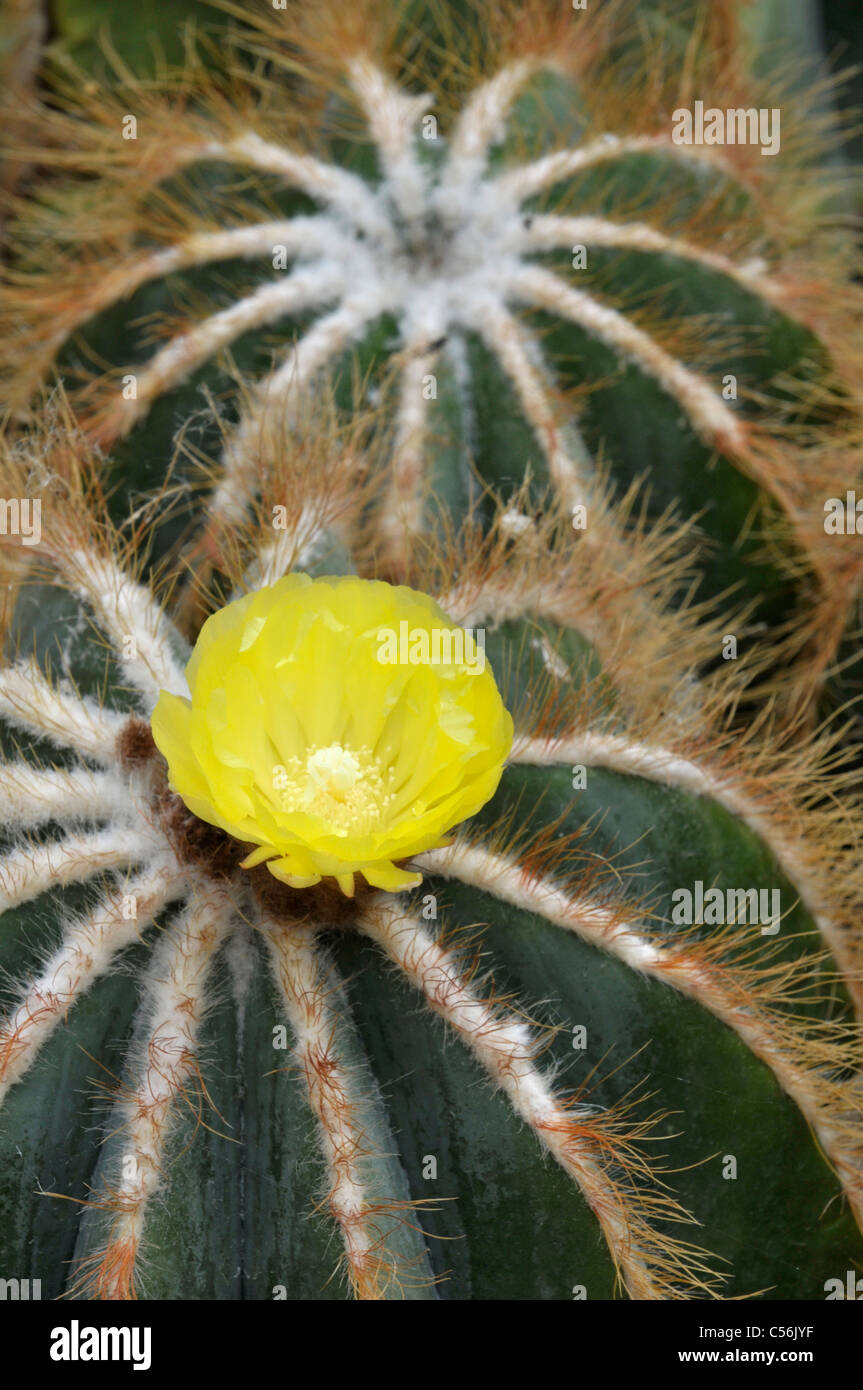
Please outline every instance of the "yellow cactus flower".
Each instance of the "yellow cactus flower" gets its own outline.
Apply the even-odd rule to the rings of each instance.
[[[417,886],[422,876],[399,866],[401,860],[447,843],[446,834],[481,808],[495,792],[512,742],[513,724],[485,660],[484,633],[474,636],[452,623],[430,597],[405,587],[351,577],[313,578],[295,573],[227,605],[205,622],[186,670],[191,699],[162,691],[152,717],[153,738],[168,762],[170,784],[193,814],[239,840],[260,846],[242,861],[246,869],[266,861],[271,874],[293,887],[306,888],[332,876],[349,897],[359,872],[370,885],[392,891]]]

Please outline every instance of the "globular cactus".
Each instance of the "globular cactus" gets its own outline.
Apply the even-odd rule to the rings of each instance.
[[[859,475],[859,295],[853,284],[853,245],[837,237],[837,181],[822,171],[828,119],[803,92],[746,86],[744,57],[731,39],[737,6],[722,6],[714,40],[678,53],[671,38],[632,51],[632,14],[577,13],[552,5],[472,10],[460,25],[446,6],[326,8],[312,17],[263,5],[239,10],[246,22],[216,73],[192,60],[175,82],[137,82],[120,63],[117,90],[74,74],[58,81],[21,152],[69,175],[22,200],[5,296],[6,400],[14,410],[58,357],[89,432],[139,484],[161,480],[175,431],[201,410],[202,388],[240,422],[222,441],[213,425],[193,441],[200,453],[220,452],[217,481],[201,514],[195,567],[217,560],[224,535],[283,446],[303,394],[335,378],[343,408],[377,399],[390,440],[391,470],[379,528],[382,559],[395,574],[410,569],[412,540],[428,523],[428,498],[461,512],[482,483],[504,490],[522,482],[527,464],[540,491],[550,484],[569,508],[587,546],[614,544],[596,480],[598,457],[623,485],[648,477],[655,503],[701,517],[711,592],[742,582],[771,626],[794,623],[804,688],[816,689],[839,644],[860,562],[854,541],[825,533],[824,500],[844,496]],[[772,143],[676,143],[673,112],[690,108],[700,90],[709,105],[769,112]],[[219,364],[256,375],[238,399]],[[749,577],[732,555],[736,546],[756,565]]]
[[[56,84],[18,153],[47,172],[19,195],[4,294],[5,385],[14,427],[4,449],[3,494],[41,521],[34,545],[6,545],[7,664],[0,675],[5,738],[2,962],[13,992],[0,1033],[0,1245],[45,1292],[104,1298],[447,1297],[816,1298],[860,1258],[862,1094],[860,1081],[860,811],[841,727],[817,727],[817,705],[847,623],[860,563],[851,540],[824,531],[824,500],[852,488],[859,430],[846,268],[785,119],[781,161],[751,149],[675,145],[669,113],[701,90],[715,106],[751,105],[738,57],[708,33],[676,89],[638,54],[617,8],[477,7],[461,27],[447,8],[286,10],[262,5],[225,45],[219,74],[193,62],[166,84]],[[515,724],[512,748],[489,681],[469,674],[474,647],[417,676],[361,663],[385,605],[399,630],[403,584],[435,600],[440,632],[471,631]],[[708,479],[718,562],[692,550]],[[287,840],[271,794],[286,787],[303,811]],[[661,515],[651,520],[632,485],[647,467]],[[71,400],[37,391],[56,360]],[[306,618],[273,619],[292,594]],[[737,539],[746,521],[771,550]],[[272,673],[253,652],[276,640]]]

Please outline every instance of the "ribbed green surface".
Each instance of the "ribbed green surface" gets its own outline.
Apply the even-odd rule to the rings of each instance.
[[[421,891],[438,895],[440,921],[453,929],[488,923],[485,946],[497,989],[561,1029],[548,1055],[560,1064],[559,1084],[575,1088],[597,1066],[590,1104],[611,1105],[644,1078],[656,1095],[649,1108],[675,1112],[659,1131],[672,1185],[702,1224],[691,1236],[731,1262],[731,1294],[818,1299],[825,1280],[850,1268],[861,1253],[859,1237],[803,1119],[769,1072],[731,1031],[694,1003],[545,921],[463,886],[429,879]],[[373,1170],[373,1191],[387,1199],[431,1201],[418,1220],[430,1240],[402,1231],[407,1255],[445,1281],[417,1293],[422,1297],[567,1299],[582,1284],[591,1298],[611,1297],[614,1281],[608,1252],[583,1200],[467,1054],[367,942],[334,932],[332,949],[345,986],[340,1055],[360,1070],[364,1125],[375,1150],[390,1157]],[[147,1297],[271,1298],[279,1285],[290,1298],[344,1297],[344,1286],[332,1276],[341,1248],[328,1216],[312,1213],[323,1179],[314,1129],[297,1074],[272,1044],[273,1028],[285,1021],[257,941],[240,938],[219,961],[214,974],[214,1008],[202,1031],[202,1071],[216,1111],[205,1107],[202,1127],[186,1112],[169,1147],[168,1186],[150,1206],[140,1288]],[[59,1029],[0,1114],[0,1243],[7,1267],[43,1281],[43,1297],[62,1291],[71,1265],[104,1233],[102,1215],[89,1213],[78,1230],[78,1208],[39,1192],[59,1192],[82,1201],[111,1172],[119,1139],[101,1143],[114,1126],[95,1084],[121,1075],[134,1027],[135,983],[147,946],[125,956],[117,974],[99,982]],[[698,880],[721,887],[781,887],[784,908],[796,897],[757,838],[710,802],[626,776],[591,768],[585,791],[572,792],[569,769],[512,768],[476,824],[491,825],[513,805],[530,812],[533,829],[559,819],[562,835],[593,817],[584,855],[612,853],[634,892],[649,889],[654,910],[668,915],[672,890]],[[0,954],[3,978],[24,976],[58,934],[58,903],[47,898],[4,918]],[[780,939],[789,953],[818,949],[811,922],[799,906],[783,922]],[[526,660],[522,624],[510,624],[489,647],[499,668]],[[587,1027],[587,1050],[572,1050],[573,1026]],[[722,1157],[737,1157],[737,1179],[722,1178]],[[422,1177],[427,1157],[438,1160],[435,1181]]]
[[[703,597],[715,596],[738,584],[737,598],[756,602],[757,617],[772,626],[787,618],[802,592],[765,553],[759,531],[781,519],[781,509],[748,478],[738,463],[719,457],[697,438],[679,405],[653,380],[583,330],[543,311],[523,316],[542,344],[553,398],[579,387],[591,388],[578,407],[577,423],[591,456],[601,459],[619,488],[643,479],[656,515],[675,502],[682,517],[698,516],[705,541],[699,553]],[[758,422],[759,410],[745,400],[746,393],[774,393],[774,378],[816,372],[829,364],[824,348],[808,332],[726,277],[676,257],[590,247],[587,268],[573,273],[567,249],[530,258],[629,314],[649,305],[652,318],[689,327],[693,339],[729,341],[705,375],[718,392],[727,373],[737,376],[740,397],[731,410]],[[529,469],[539,496],[548,482],[542,450],[500,365],[473,333],[455,327],[435,369],[439,399],[430,403],[429,478],[437,500],[460,511],[482,481],[507,492],[520,484]],[[590,213],[621,221],[650,220],[673,203],[678,212],[674,225],[685,237],[687,219],[715,198],[717,219],[736,219],[749,230],[754,255],[768,251],[758,209],[734,182],[659,155],[636,155],[585,172],[534,200],[544,212]],[[91,324],[60,356],[62,370],[104,361],[124,370],[149,360],[153,318],[190,305],[224,307],[274,276],[268,257],[257,261],[228,261],[152,283]],[[113,474],[121,483],[116,505],[120,516],[129,495],[159,485],[181,425],[195,450],[218,460],[224,426],[235,416],[230,377],[213,362],[158,400],[131,437],[115,445]],[[531,80],[512,108],[504,141],[491,150],[491,171],[569,140],[575,144],[594,135],[573,87],[559,75],[541,73]],[[166,192],[234,223],[238,190],[245,206],[259,204],[261,220],[316,211],[311,199],[285,189],[278,178],[203,163],[167,185]],[[386,402],[381,428],[385,430],[399,393],[395,357],[402,347],[397,322],[385,316],[330,368],[345,412]],[[231,345],[231,359],[241,372],[261,377],[315,320],[316,315],[284,319]],[[362,139],[320,135],[320,154],[376,182],[380,172],[375,150]],[[690,30],[691,4],[650,5],[645,19],[676,45]],[[404,21],[468,44],[472,20],[449,26],[448,7],[423,4]],[[173,543],[189,519],[178,512],[159,529],[159,550]],[[434,167],[446,157],[444,124],[437,142],[420,142],[422,156]],[[125,56],[135,53],[139,38],[114,19]],[[221,402],[221,425],[205,417],[208,390]],[[466,369],[461,398],[453,385],[455,353]],[[198,3],[196,17],[204,27],[215,20],[209,5]],[[767,32],[781,38],[773,11],[762,18]],[[175,464],[179,478],[195,468],[181,457]],[[350,388],[356,379],[367,388],[358,400]],[[786,527],[785,552],[797,553]]]

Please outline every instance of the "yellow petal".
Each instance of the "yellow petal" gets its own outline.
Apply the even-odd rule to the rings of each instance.
[[[462,636],[431,598],[408,588],[349,576],[317,579],[294,574],[227,605],[205,622],[187,669],[189,700],[162,692],[152,719],[154,738],[168,762],[170,783],[196,816],[257,847],[242,861],[245,869],[266,861],[273,876],[300,889],[332,877],[349,897],[358,872],[374,887],[394,892],[418,886],[422,875],[396,867],[396,862],[447,843],[447,834],[494,795],[512,742],[512,723],[490,671],[457,663]]]

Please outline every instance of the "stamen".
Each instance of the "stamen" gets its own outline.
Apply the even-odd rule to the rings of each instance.
[[[381,825],[392,798],[393,769],[385,772],[368,747],[350,749],[337,742],[323,747],[311,746],[303,759],[290,758],[277,778],[276,787],[280,809],[284,811],[304,810],[316,815],[329,824],[333,833],[342,835],[367,833]]]

